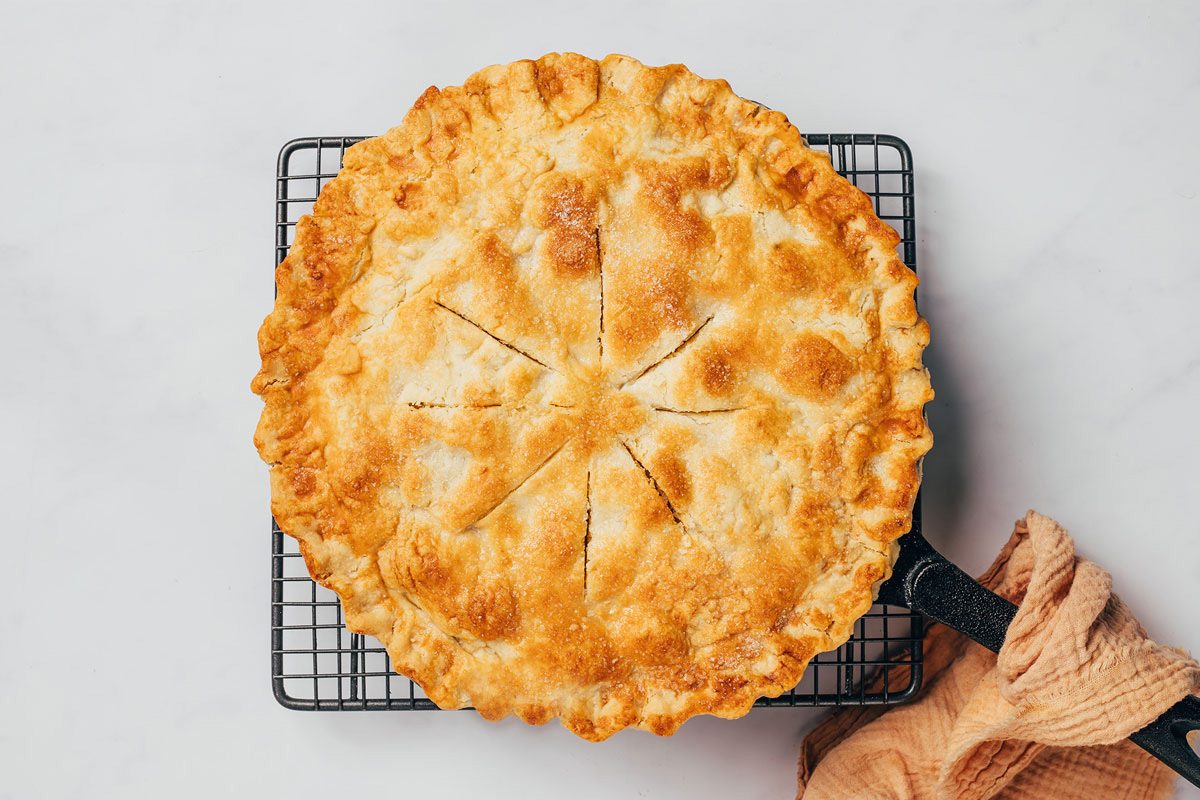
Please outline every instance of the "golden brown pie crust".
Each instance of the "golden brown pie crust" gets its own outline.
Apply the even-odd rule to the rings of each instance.
[[[325,187],[277,273],[278,301],[258,334],[263,365],[252,386],[267,401],[254,441],[271,468],[272,510],[282,529],[298,539],[312,576],[341,595],[349,628],[383,641],[398,672],[410,676],[442,707],[474,706],[490,720],[512,713],[533,724],[557,717],[577,735],[598,741],[629,725],[668,735],[692,715],[742,716],[759,696],[777,696],[796,684],[812,656],[843,643],[892,565],[896,539],[909,529],[921,458],[932,444],[922,407],[933,395],[920,359],[929,331],[913,305],[916,276],[896,257],[897,234],[874,215],[869,199],[834,172],[826,156],[809,149],[785,116],[735,96],[725,81],[701,79],[680,65],[650,68],[627,56],[555,55],[483,69],[459,87],[426,90],[398,128],[350,148],[339,176]]]

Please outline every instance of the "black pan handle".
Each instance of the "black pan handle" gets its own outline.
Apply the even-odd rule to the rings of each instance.
[[[880,587],[878,602],[908,607],[947,625],[996,653],[1004,642],[1007,630],[1017,611],[1016,605],[987,589],[940,554],[921,535],[909,532],[900,541],[900,552],[893,569],[893,576]]]
[[[900,551],[891,578],[880,587],[878,599],[882,603],[906,607],[930,617],[960,632],[994,652],[999,652],[1007,630],[1017,611],[1017,606],[986,588],[942,556],[919,533],[911,532],[900,540]],[[1200,699],[1188,695],[1147,726],[1128,737],[1195,785],[1200,787],[1200,757],[1187,741],[1188,732],[1200,729]]]
[[[1152,723],[1130,735],[1131,740],[1169,766],[1196,786],[1200,787],[1200,757],[1188,742],[1187,736],[1190,731],[1200,730],[1200,698],[1190,694],[1169,708]]]

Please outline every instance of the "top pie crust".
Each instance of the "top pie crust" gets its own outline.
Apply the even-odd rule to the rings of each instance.
[[[892,565],[897,537],[909,530],[921,459],[932,443],[922,407],[933,395],[920,359],[929,331],[913,305],[916,276],[896,257],[897,234],[875,216],[868,198],[835,173],[825,155],[809,149],[785,116],[735,96],[725,81],[701,79],[680,65],[650,68],[627,56],[555,55],[483,69],[459,87],[426,90],[398,128],[350,148],[339,176],[325,187],[277,273],[278,301],[259,332],[263,365],[252,386],[266,401],[255,444],[271,467],[272,509],[282,530],[297,538],[313,577],[340,594],[349,627],[383,641],[397,670],[417,681],[437,704],[541,723],[555,716],[580,737],[598,741],[629,725],[668,735],[692,715],[742,716],[758,696],[776,696],[795,685],[812,656],[843,643]]]

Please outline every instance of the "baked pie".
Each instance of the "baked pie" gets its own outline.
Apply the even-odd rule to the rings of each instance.
[[[442,708],[472,706],[490,720],[512,713],[533,724],[557,717],[580,737],[598,741],[629,725],[668,735],[693,714],[740,717],[756,699],[793,688],[812,656],[844,643],[891,567],[898,537],[909,529],[921,458],[932,444],[922,407],[933,395],[920,359],[929,330],[914,308],[915,275],[896,257],[897,235],[785,118],[677,65],[654,68],[617,54],[598,61],[574,54],[553,55],[484,69],[458,87],[426,90],[397,128],[349,148],[340,174],[325,187],[277,273],[278,297],[259,334],[263,367],[252,384],[266,404],[254,441],[271,468],[272,510],[282,530],[297,538],[313,577],[340,594],[349,628],[381,640],[398,671],[414,679]]]

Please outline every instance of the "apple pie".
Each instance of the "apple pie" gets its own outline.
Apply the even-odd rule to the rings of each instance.
[[[339,594],[350,629],[380,639],[395,665],[443,708],[473,707],[490,720],[513,713],[531,724],[556,718],[580,737],[598,741],[629,725],[668,735],[697,713],[737,718],[760,696],[776,696],[795,686],[812,656],[843,644],[892,567],[898,537],[909,530],[921,459],[932,443],[922,407],[933,395],[921,358],[929,333],[914,304],[915,275],[896,256],[897,234],[780,113],[739,98],[724,81],[701,79],[682,66],[648,67],[627,56],[555,55],[483,69],[459,87],[426,90],[397,128],[349,148],[339,175],[325,187],[277,273],[278,299],[258,334],[263,366],[252,387],[266,402],[254,441],[270,469],[273,512],[282,530],[297,539],[313,577]]]

